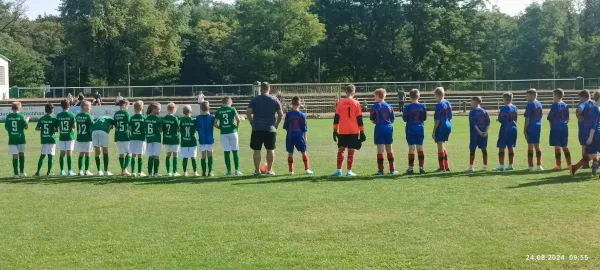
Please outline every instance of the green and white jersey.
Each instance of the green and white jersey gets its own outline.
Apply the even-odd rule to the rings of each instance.
[[[183,117],[179,119],[181,120],[180,121],[181,145],[181,147],[195,147],[198,145],[198,141],[196,135],[196,121],[194,118],[190,117]]]
[[[92,127],[92,130],[95,131],[103,131],[109,134],[110,128],[113,124],[113,118],[106,116],[101,116],[95,121]]]
[[[20,113],[14,113],[14,112],[7,115],[5,124],[5,128],[8,132],[9,139],[8,142],[9,145],[17,145],[26,144],[26,141],[24,131],[28,124],[25,119],[24,115]]]
[[[69,112],[62,112],[58,114],[57,113],[56,119],[57,118],[59,129],[59,141],[71,141],[75,140],[75,138],[73,126],[75,123],[75,116],[73,113]]]
[[[228,106],[224,106],[220,108],[215,112],[215,118],[219,121],[220,133],[223,134],[229,134],[236,133],[237,129],[235,117],[238,114],[236,109],[232,107]]]
[[[166,145],[179,145],[180,143],[179,132],[179,121],[177,117],[172,115],[167,115],[162,119],[163,139],[163,144]]]
[[[91,142],[92,140],[92,130],[93,120],[92,116],[88,113],[82,113],[84,112],[80,113],[75,117],[76,121],[77,131],[77,137],[76,141],[79,142]]]
[[[130,119],[129,124],[131,131],[131,140],[141,141],[145,141],[146,140],[145,129],[146,126],[145,121],[146,117],[142,114],[134,114]]]
[[[50,115],[42,116],[36,126],[36,130],[38,129],[40,130],[41,144],[56,144],[56,132],[58,128],[58,120],[54,117]]]
[[[130,117],[131,119],[129,112],[125,110],[120,110],[115,113],[115,114],[113,118],[114,120],[115,132],[115,142],[126,142],[131,140],[131,134],[129,126],[130,122]]]
[[[161,118],[155,115],[150,115],[146,117],[145,122],[145,129],[146,139],[147,143],[161,143]]]

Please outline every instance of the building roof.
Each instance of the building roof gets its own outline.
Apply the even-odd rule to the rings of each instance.
[[[6,57],[1,54],[0,55],[0,59],[3,59],[9,62],[11,62],[11,60],[10,59]]]

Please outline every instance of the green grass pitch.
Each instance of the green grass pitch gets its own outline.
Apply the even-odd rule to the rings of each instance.
[[[600,209],[600,182],[585,171],[573,179],[565,171],[553,171],[554,151],[547,143],[549,125],[544,122],[543,143],[545,172],[526,174],[526,147],[522,134],[522,117],[516,154],[516,172],[462,173],[468,164],[468,126],[466,117],[455,117],[453,133],[448,144],[451,173],[392,177],[375,177],[376,153],[372,141],[372,124],[367,126],[368,142],[356,156],[355,178],[329,178],[335,167],[336,147],[331,138],[331,120],[309,120],[309,152],[314,176],[288,176],[283,131],[279,135],[275,170],[280,176],[254,178],[249,176],[225,178],[223,156],[217,141],[215,160],[216,178],[108,178],[90,177],[13,179],[11,161],[7,151],[7,136],[0,136],[0,152],[6,153],[0,164],[3,169],[0,174],[0,264],[2,268],[134,268],[283,269],[292,268],[315,269],[329,268],[344,269],[384,268],[401,269],[598,269],[600,265]],[[38,134],[32,130],[27,132],[26,172],[33,176],[40,150]],[[248,175],[252,173],[251,152],[249,148],[249,126],[245,121],[240,131],[242,171]],[[407,165],[407,148],[403,135],[404,123],[397,123],[395,148],[398,168],[403,172]],[[494,122],[490,130],[489,155],[490,169],[498,165],[496,144],[498,124]],[[435,145],[426,135],[426,169],[430,172],[438,167]],[[571,123],[570,142],[574,161],[579,160],[580,150],[576,136],[576,123]],[[119,172],[115,145],[111,149],[111,171]],[[300,173],[302,165],[300,156],[296,155],[296,171]],[[476,167],[481,168],[481,153],[477,151]],[[425,131],[430,134],[433,122],[428,120]],[[526,260],[529,254],[540,260]],[[547,255],[563,255],[554,260]],[[59,172],[57,158],[54,172]],[[164,174],[164,158],[160,168]]]

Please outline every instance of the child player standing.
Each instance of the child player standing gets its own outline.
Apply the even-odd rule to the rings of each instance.
[[[334,118],[333,131],[333,139],[338,144],[337,165],[337,169],[332,176],[342,176],[342,167],[344,159],[344,153],[348,148],[347,169],[346,176],[357,176],[352,171],[354,161],[355,151],[362,149],[362,143],[367,140],[364,131],[364,127],[362,115],[362,111],[360,103],[354,98],[356,90],[355,85],[348,85],[346,88],[346,93],[347,97],[339,100]]]
[[[293,159],[294,148],[300,152],[301,152],[302,158],[304,165],[305,171],[307,175],[312,175],[313,173],[310,169],[309,158],[307,154],[307,138],[306,134],[308,130],[306,115],[300,111],[301,102],[300,101],[300,97],[296,96],[292,98],[292,109],[286,113],[285,119],[283,127],[287,132],[286,141],[286,149],[288,153],[288,160],[289,174],[294,175],[294,157]]]
[[[403,115],[402,115],[404,122],[406,122],[405,134],[409,149],[408,160],[408,168],[406,173],[410,175],[414,173],[415,150],[418,150],[419,173],[421,174],[425,173],[424,164],[424,151],[423,146],[425,130],[424,129],[424,123],[427,119],[427,110],[423,104],[419,103],[420,93],[418,89],[412,89],[409,94],[411,103],[404,107]]]
[[[63,111],[57,114],[57,118],[59,130],[59,146],[58,146],[60,153],[59,163],[60,167],[60,176],[74,176],[75,174],[72,170],[72,154],[74,147],[75,135],[74,131],[76,127],[75,119],[75,115],[69,111],[70,109],[70,103],[68,99],[66,99],[61,101],[61,107]],[[67,164],[68,171],[66,174],[64,168],[65,159],[65,155]]]
[[[92,135],[93,145],[95,153],[95,162],[99,177],[100,176],[112,176],[112,173],[108,171],[109,161],[109,152],[108,148],[109,142],[109,133],[113,126],[113,118],[106,116],[100,116],[94,123],[92,126]],[[101,152],[103,156],[103,163],[104,167],[102,172],[100,165],[100,156]]]
[[[178,172],[178,156],[180,143],[179,132],[179,121],[175,114],[177,110],[177,106],[173,103],[169,103],[167,106],[167,115],[162,118],[163,142],[165,146],[166,156],[166,169],[169,176],[181,176]],[[172,160],[173,171],[171,173],[171,158]]]
[[[526,92],[528,103],[524,115],[525,119],[524,134],[528,144],[528,167],[527,171],[533,171],[533,156],[534,148],[536,153],[537,161],[537,171],[543,171],[542,162],[542,152],[540,146],[540,142],[542,119],[543,114],[542,109],[542,105],[537,99],[537,92],[535,89],[531,89]]]
[[[587,157],[586,151],[587,141],[589,134],[589,128],[595,126],[597,123],[590,123],[591,115],[593,112],[596,104],[594,100],[591,100],[590,92],[587,90],[582,90],[579,94],[580,102],[576,110],[576,116],[578,120],[578,135],[580,144],[582,148],[582,157]],[[583,168],[589,168],[589,162],[583,165]]]
[[[8,114],[6,117],[5,128],[8,132],[8,136],[9,152],[12,156],[12,160],[13,170],[15,178],[20,177],[25,177],[27,176],[24,171],[25,162],[24,151],[25,153],[26,140],[24,130],[28,129],[29,117],[25,117],[21,112],[22,106],[20,102],[13,102],[11,106],[12,113]]]
[[[588,123],[595,123],[594,126],[585,124],[584,128],[587,129],[588,137],[586,141],[586,153],[580,161],[576,164],[572,166],[570,172],[573,177],[577,171],[586,164],[589,164],[590,159],[595,160],[592,167],[592,174],[595,176],[597,173],[598,168],[597,155],[600,149],[600,92],[595,92],[593,95],[593,99],[595,103],[595,107],[587,107],[584,112],[586,112],[586,122],[589,121]]]
[[[514,156],[514,149],[516,145],[517,137],[517,123],[518,111],[517,107],[512,104],[513,97],[513,93],[504,93],[503,98],[504,106],[500,110],[497,121],[501,123],[497,144],[499,151],[499,166],[494,170],[499,171],[504,171],[505,169],[505,149],[508,148],[509,156],[509,165],[506,170],[513,170]]]
[[[443,172],[450,171],[449,166],[447,150],[444,143],[447,142],[452,130],[451,120],[453,116],[451,103],[445,99],[445,91],[443,87],[437,87],[434,92],[435,97],[438,103],[435,110],[434,117],[435,123],[432,136],[437,145],[439,166],[437,172]]]
[[[81,108],[82,112],[75,117],[76,121],[77,129],[77,150],[79,153],[78,164],[79,172],[78,176],[92,176],[93,174],[89,171],[90,165],[90,153],[92,150],[92,132],[93,118],[89,113],[91,110],[91,103],[88,101],[84,101]]]
[[[148,177],[162,177],[158,172],[160,162],[159,161],[161,149],[161,140],[162,124],[161,119],[158,115],[160,114],[161,108],[160,103],[155,103],[150,104],[147,109],[147,116],[144,121],[145,125],[145,129],[144,131],[146,139],[147,147],[147,155],[149,156],[148,165]]]
[[[184,116],[180,118],[181,147],[180,150],[181,156],[183,160],[183,176],[188,176],[187,170],[189,159],[191,159],[192,167],[195,176],[199,176],[197,172],[197,163],[196,159],[197,155],[197,146],[198,142],[195,133],[196,135],[195,119],[191,117],[192,109],[190,105],[185,105],[183,108],[183,112]]]
[[[561,89],[553,90],[553,103],[547,118],[551,125],[550,134],[550,146],[553,146],[555,151],[555,158],[556,164],[555,169],[562,169],[561,162],[561,148],[564,153],[567,164],[567,168],[571,168],[571,157],[568,145],[568,123],[570,119],[568,105],[562,101],[565,92]]]
[[[41,154],[39,159],[38,164],[37,170],[35,176],[40,176],[40,172],[44,162],[44,160],[48,155],[48,167],[47,174],[48,176],[52,175],[53,159],[55,155],[56,141],[56,132],[58,128],[58,122],[56,118],[52,116],[55,107],[51,104],[46,104],[45,109],[46,115],[40,118],[36,126],[36,131],[40,131],[41,147]]]
[[[120,110],[116,112],[114,116],[115,140],[119,154],[119,162],[122,176],[131,176],[127,169],[131,160],[130,151],[130,142],[131,138],[130,123],[130,119],[131,117],[128,111],[129,105],[129,101],[125,99],[121,99],[118,103]]]
[[[131,140],[129,144],[129,151],[132,155],[131,166],[131,171],[134,176],[146,176],[142,171],[143,161],[143,156],[145,153],[146,145],[145,126],[146,128],[145,120],[145,116],[143,115],[143,111],[144,103],[141,101],[136,101],[134,104],[134,110],[135,114],[131,117],[129,122],[129,126],[131,133]],[[137,162],[137,171],[136,168],[136,160]]]
[[[231,107],[232,101],[230,97],[224,97],[222,100],[222,107],[215,112],[214,127],[220,130],[220,138],[222,149],[224,152],[225,163],[227,171],[227,176],[231,176],[231,165],[230,154],[233,154],[233,158],[235,170],[235,175],[242,175],[240,169],[239,146],[238,131],[240,123],[240,119],[236,109]]]
[[[371,122],[375,124],[374,137],[374,142],[377,148],[377,153],[378,175],[384,175],[384,150],[387,154],[387,158],[389,165],[390,174],[395,175],[399,174],[395,167],[394,155],[392,147],[393,141],[393,124],[395,120],[395,114],[393,108],[385,101],[386,95],[386,90],[381,88],[374,91],[374,96],[375,104],[371,107],[370,116]]]
[[[483,158],[483,162],[482,171],[487,171],[488,152],[487,154],[488,135],[488,131],[490,124],[490,118],[487,112],[481,107],[482,99],[481,97],[474,97],[471,99],[472,105],[472,109],[469,114],[470,132],[470,164],[466,171],[469,172],[473,172],[474,170],[473,164],[474,164],[476,150],[477,148],[481,149]]]
[[[202,176],[213,176],[213,166],[214,162],[213,158],[214,140],[214,129],[213,127],[215,123],[214,117],[210,113],[210,105],[208,101],[204,101],[201,105],[201,114],[196,117],[196,129],[198,133],[199,137],[199,147],[201,154],[201,160]],[[208,167],[208,173],[207,170],[207,165]]]

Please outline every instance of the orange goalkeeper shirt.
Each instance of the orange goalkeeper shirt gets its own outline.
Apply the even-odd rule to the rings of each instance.
[[[338,134],[345,135],[354,134],[358,134],[364,130],[363,124],[362,113],[361,107],[359,102],[352,98],[345,98],[340,100],[337,106],[335,115],[334,120],[334,129],[338,129]]]

